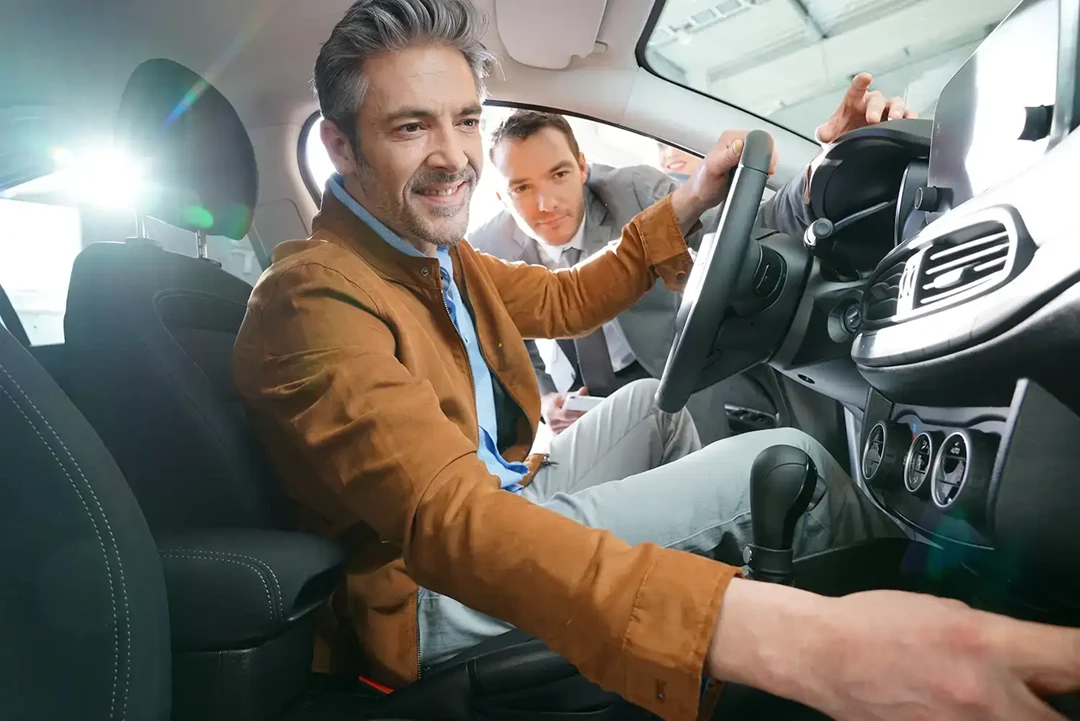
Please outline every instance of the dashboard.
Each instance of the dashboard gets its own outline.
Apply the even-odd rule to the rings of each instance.
[[[863,402],[856,473],[881,507],[910,530],[971,558],[993,559],[998,570],[1013,579],[1049,578],[1080,591],[1080,535],[1073,530],[1080,517],[1080,234],[1075,206],[1080,198],[1080,142],[1076,72],[1079,66],[1080,3],[1073,0],[1023,0],[943,89],[932,128],[921,126],[924,147],[910,137],[914,126],[898,127],[892,146],[906,148],[906,164],[888,206],[893,246],[874,267],[862,271],[857,313],[852,311],[850,357],[869,389]],[[1074,619],[1080,609],[1071,599],[1064,603]]]

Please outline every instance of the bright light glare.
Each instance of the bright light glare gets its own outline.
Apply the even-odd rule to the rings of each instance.
[[[64,182],[65,189],[75,195],[81,202],[116,209],[135,209],[139,200],[143,186],[143,167],[126,155],[112,148],[98,148],[76,155],[69,166],[60,171],[67,176]]]
[[[73,152],[68,149],[60,147],[53,147],[50,152],[50,157],[58,168],[70,168],[74,162],[75,157]]]
[[[45,195],[65,195],[77,202],[115,210],[135,210],[139,202],[144,186],[144,174],[142,165],[118,150],[110,147],[100,147],[77,152],[57,146],[50,151],[50,156],[57,168],[54,172],[9,189],[4,192],[4,198],[15,198]]]

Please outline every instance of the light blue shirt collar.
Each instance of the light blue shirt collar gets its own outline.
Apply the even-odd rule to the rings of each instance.
[[[338,200],[374,230],[384,241],[403,254],[414,257],[427,257],[418,250],[406,242],[397,234],[376,218],[352,197],[345,188],[343,178],[338,174],[333,174],[327,182],[327,187]]]

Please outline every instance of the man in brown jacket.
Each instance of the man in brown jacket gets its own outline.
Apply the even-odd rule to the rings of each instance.
[[[738,578],[737,569],[710,557],[733,560],[745,537],[747,469],[758,451],[775,443],[799,443],[823,469],[813,510],[799,523],[801,548],[826,547],[889,529],[817,443],[791,430],[742,435],[687,456],[697,439],[684,414],[664,417],[630,392],[620,402],[638,415],[658,468],[620,480],[585,474],[631,427],[595,442],[574,444],[556,466],[528,456],[539,417],[538,389],[523,337],[564,337],[590,332],[626,309],[657,280],[681,288],[691,263],[683,237],[704,210],[719,203],[741,147],[738,134],[723,137],[691,180],[632,220],[618,244],[569,271],[506,263],[460,243],[482,158],[479,124],[482,82],[492,60],[479,43],[483,26],[468,0],[358,0],[335,29],[316,63],[316,83],[323,115],[322,135],[339,175],[330,181],[311,239],[283,243],[256,288],[236,346],[234,378],[307,529],[340,540],[350,548],[347,582],[331,604],[337,623],[319,660],[400,687],[471,636],[516,626],[541,638],[593,680],[664,717],[681,721],[694,718],[703,676],[739,681],[810,704],[840,719],[1054,719],[1033,692],[1061,691],[1077,684],[1077,634],[978,613],[953,602],[883,591],[836,600]]]

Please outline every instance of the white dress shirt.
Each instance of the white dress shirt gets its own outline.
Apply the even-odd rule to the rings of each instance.
[[[613,320],[603,325],[604,335],[607,345],[613,372],[618,372],[633,364],[636,358],[620,326]],[[548,268],[553,269],[559,268],[563,252],[571,247],[583,253],[583,239],[586,220],[584,214],[581,223],[575,234],[569,242],[560,246],[551,245],[540,239],[536,239],[540,252],[541,259]]]

